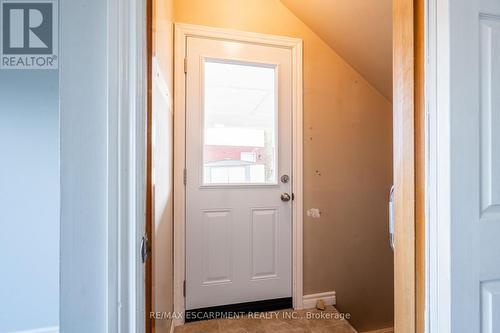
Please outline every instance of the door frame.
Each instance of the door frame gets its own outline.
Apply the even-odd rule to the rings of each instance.
[[[145,305],[144,266],[139,256],[140,240],[144,232],[146,208],[146,122],[147,66],[146,51],[146,6],[143,0],[110,0],[90,3],[79,0],[59,3],[61,21],[60,50],[60,109],[60,140],[65,143],[60,156],[61,171],[60,182],[65,191],[61,196],[60,207],[61,224],[60,229],[60,330],[75,332],[88,331],[125,332],[145,332]],[[76,18],[96,16],[96,27],[83,30]],[[97,138],[90,143],[103,145],[104,154],[89,147],[89,133],[96,133]],[[83,85],[97,86],[74,95]],[[89,59],[82,50],[92,50],[96,54]],[[97,169],[107,168],[101,176],[94,173]],[[89,159],[99,166],[87,168]],[[100,122],[103,118],[94,119],[97,113],[107,121]],[[82,289],[91,291],[76,296]],[[74,66],[75,61],[81,65]]]
[[[428,220],[426,232],[428,240],[426,245],[427,257],[427,272],[428,286],[426,298],[426,332],[432,333],[445,332],[451,332],[452,323],[451,310],[451,238],[451,178],[450,167],[452,163],[450,153],[451,149],[450,134],[450,62],[450,5],[448,0],[426,0],[428,21],[427,38],[427,77],[426,84],[427,88],[428,128],[428,170],[429,174],[428,189]]]
[[[393,108],[394,140],[395,230],[394,282],[395,296],[394,302],[395,306],[394,332],[422,333],[426,331],[427,313],[426,314],[428,274],[428,259],[426,250],[428,221],[428,207],[430,203],[428,185],[429,172],[428,165],[428,128],[426,108],[426,94],[427,66],[426,59],[428,31],[428,0],[393,0]]]
[[[302,40],[294,38],[195,25],[176,23],[174,41],[174,181],[173,185],[174,193],[174,313],[180,314],[185,312],[185,250],[185,224],[186,190],[184,182],[186,151],[186,115],[185,100],[186,96],[185,83],[186,74],[185,65],[187,37],[197,37],[218,39],[272,46],[290,49],[292,53],[292,175],[293,182],[292,191],[295,197],[292,203],[292,293],[293,305],[295,309],[301,309],[303,302],[303,143],[303,99],[302,68]],[[184,318],[174,318],[174,327],[184,322]]]

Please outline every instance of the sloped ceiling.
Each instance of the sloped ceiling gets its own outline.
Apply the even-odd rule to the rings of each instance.
[[[392,0],[279,0],[317,34],[355,69],[362,75],[382,94],[390,101],[392,101]]]

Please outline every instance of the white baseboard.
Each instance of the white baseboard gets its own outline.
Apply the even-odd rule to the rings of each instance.
[[[38,328],[30,330],[19,331],[11,332],[9,333],[59,333],[59,327],[57,326],[53,326],[55,327],[50,327]]]
[[[316,304],[318,300],[323,300],[325,303],[325,305],[335,305],[336,303],[336,295],[335,291],[332,291],[328,292],[314,294],[304,295],[303,298],[303,308],[306,309],[311,309],[316,307]]]
[[[172,321],[172,326],[174,330],[175,328],[175,327],[184,325],[184,319],[182,318],[174,318]],[[170,332],[172,333],[174,331]]]
[[[380,329],[377,330],[365,331],[359,333],[394,333],[394,328],[392,327],[388,328]]]

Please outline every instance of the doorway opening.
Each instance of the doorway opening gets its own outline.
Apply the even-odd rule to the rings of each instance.
[[[416,298],[423,286],[416,277],[416,244],[415,214],[423,210],[420,199],[414,187],[424,181],[415,173],[420,170],[421,124],[414,100],[409,101],[399,90],[392,94],[392,52],[395,56],[394,80],[400,87],[420,93],[413,77],[403,76],[420,70],[406,51],[417,54],[422,50],[405,42],[402,26],[411,26],[410,34],[418,32],[418,10],[395,6],[394,17],[406,17],[399,22],[393,18],[392,9],[377,18],[389,21],[389,84],[380,78],[387,77],[383,56],[376,57],[361,53],[361,62],[344,50],[324,30],[319,9],[313,3],[303,8],[293,1],[219,1],[210,5],[197,1],[155,1],[152,7],[152,157],[151,224],[152,254],[150,311],[146,312],[153,332],[162,332],[191,320],[208,319],[214,313],[269,311],[281,308],[306,309],[333,305],[343,314],[349,314],[352,326],[360,332],[384,329],[416,332],[422,318],[415,318],[421,303]],[[395,253],[390,246],[389,215],[394,216]],[[390,214],[388,196],[394,183],[394,214]],[[150,318],[157,311],[177,314],[174,318]],[[383,69],[373,76],[361,64]],[[385,39],[377,37],[376,43],[385,44]],[[379,52],[383,47],[377,46],[372,52]],[[309,15],[313,7],[317,16]]]

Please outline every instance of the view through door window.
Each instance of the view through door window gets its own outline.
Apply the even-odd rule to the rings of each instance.
[[[277,132],[276,71],[274,66],[220,61],[214,60],[207,60],[204,64],[204,114],[203,181],[205,185],[220,184],[276,184]]]

